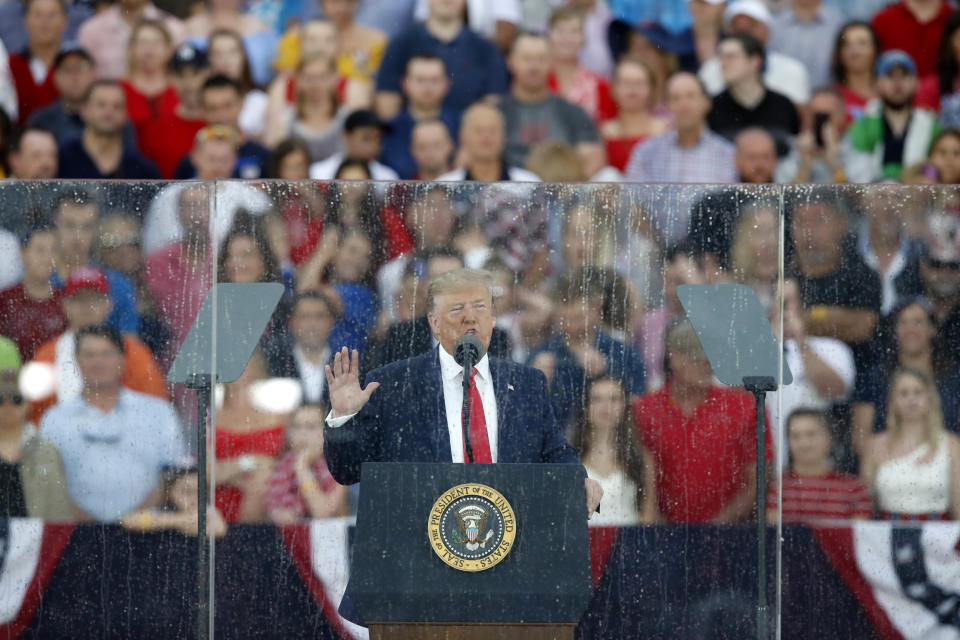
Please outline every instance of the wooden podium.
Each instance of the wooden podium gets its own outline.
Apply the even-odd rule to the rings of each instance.
[[[591,596],[589,545],[584,496],[585,470],[578,464],[488,464],[364,463],[350,580],[339,612],[347,619],[369,627],[371,639],[504,640],[520,637],[534,639],[571,639]]]

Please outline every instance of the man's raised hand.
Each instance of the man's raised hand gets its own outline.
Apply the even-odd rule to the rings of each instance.
[[[325,365],[325,371],[330,397],[333,418],[355,414],[365,405],[374,391],[380,386],[380,382],[372,382],[362,389],[359,382],[359,361],[358,352],[355,348],[351,355],[347,347],[343,347],[340,351],[335,354],[333,366]]]

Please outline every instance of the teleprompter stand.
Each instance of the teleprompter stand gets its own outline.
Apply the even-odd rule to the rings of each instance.
[[[756,636],[758,640],[768,639],[766,592],[766,521],[765,512],[766,488],[765,445],[765,393],[792,382],[792,375],[784,361],[781,381],[778,371],[781,358],[781,350],[774,336],[765,311],[753,290],[742,284],[715,284],[711,285],[680,285],[676,292],[680,301],[717,378],[723,383],[732,386],[742,386],[754,396],[756,423],[756,507],[758,552],[757,557],[757,591]]]
[[[210,402],[213,386],[219,382],[233,382],[242,374],[283,292],[283,285],[278,283],[258,283],[252,284],[220,283],[214,285],[208,293],[172,366],[167,378],[170,383],[182,383],[197,393],[198,536],[197,597],[197,639],[204,640],[210,639],[213,622],[209,606],[211,575],[209,551],[215,542],[207,536],[207,511],[212,493],[208,490],[207,473],[207,423],[210,416]]]
[[[371,638],[456,638],[484,640],[494,638],[571,638],[591,596],[588,530],[584,505],[584,469],[580,465],[554,464],[365,463],[362,468],[362,482],[350,579],[340,614],[369,628]],[[428,533],[437,501],[455,486],[484,484],[508,500],[516,517],[512,550],[490,568],[470,573],[447,564],[435,550],[440,538],[457,537],[455,519],[434,519],[436,538]]]

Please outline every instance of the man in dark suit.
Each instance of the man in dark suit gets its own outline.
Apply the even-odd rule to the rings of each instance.
[[[457,339],[472,334],[488,349],[494,326],[489,280],[486,272],[461,268],[441,275],[430,283],[427,306],[429,323],[440,347],[413,358],[389,364],[368,374],[365,389],[359,384],[357,351],[350,355],[345,347],[335,355],[333,367],[325,368],[332,409],[325,426],[325,455],[332,474],[342,485],[358,482],[362,461],[464,462],[465,458],[461,419],[463,371],[452,356]],[[476,462],[546,462],[577,463],[577,453],[566,441],[552,410],[545,377],[538,371],[484,354],[474,369],[469,392],[471,397],[470,436]],[[587,514],[592,514],[599,504],[603,489],[589,477],[586,481]]]
[[[293,378],[301,382],[304,402],[315,403],[326,402],[326,381],[323,369],[333,358],[329,341],[332,330],[340,315],[338,305],[324,293],[316,290],[309,290],[297,295],[291,306],[287,331],[275,332],[276,338],[265,346],[264,350],[267,356],[269,373],[272,377]]]

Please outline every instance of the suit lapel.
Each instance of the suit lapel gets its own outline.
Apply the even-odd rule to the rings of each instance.
[[[499,359],[490,357],[489,360],[491,376],[497,406],[498,440],[498,452],[497,461],[501,463],[511,462],[515,461],[518,445],[516,427],[516,421],[509,417],[517,415],[516,411],[513,386],[503,362]]]
[[[418,415],[429,438],[434,451],[434,459],[440,462],[452,462],[450,438],[447,424],[443,382],[441,371],[438,351],[434,349],[423,356],[425,366],[423,371],[424,393],[420,393],[420,408]],[[437,389],[431,394],[430,389]]]

